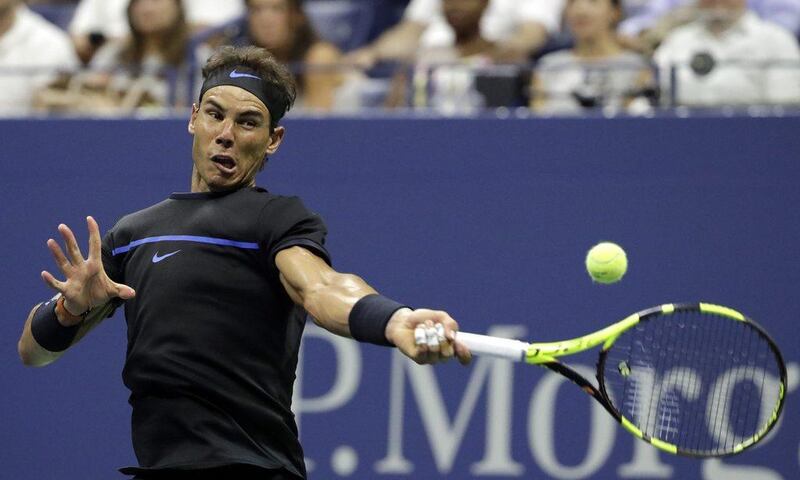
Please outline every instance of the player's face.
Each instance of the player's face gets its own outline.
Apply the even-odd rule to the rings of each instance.
[[[255,184],[255,176],[263,166],[267,156],[273,153],[278,149],[284,134],[284,127],[276,127],[270,135],[270,113],[264,104],[254,95],[239,87],[223,85],[209,89],[205,94],[200,105],[193,108],[188,130],[193,136],[193,157],[194,167],[192,183],[192,191],[223,191]]]
[[[566,22],[570,30],[577,41],[589,40],[613,31],[616,23],[619,19],[620,15],[619,11],[610,0],[568,0],[564,13]]]

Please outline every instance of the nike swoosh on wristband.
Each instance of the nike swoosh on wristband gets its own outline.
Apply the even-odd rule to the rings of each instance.
[[[182,250],[178,250],[161,256],[159,256],[157,251],[152,258],[152,263],[158,263],[167,258],[176,254],[180,252]]]
[[[259,77],[251,74],[237,72],[237,70],[235,69],[229,74],[230,78],[240,78],[244,77],[251,78],[259,80],[263,80]]]

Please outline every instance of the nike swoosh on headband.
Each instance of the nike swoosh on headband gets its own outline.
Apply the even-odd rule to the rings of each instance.
[[[234,70],[230,72],[229,76],[231,77],[229,78],[240,78],[244,77],[251,78],[259,80],[263,80],[259,77],[251,74],[237,72],[235,68]]]
[[[159,256],[157,251],[152,258],[152,263],[158,263],[167,258],[176,254],[180,252],[182,250],[178,250],[161,256]]]

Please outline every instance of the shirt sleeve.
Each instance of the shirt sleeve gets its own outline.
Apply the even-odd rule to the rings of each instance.
[[[101,257],[105,271],[111,280],[117,283],[124,283],[124,275],[119,260],[120,256],[116,256],[112,253],[115,247],[113,239],[114,229],[107,231],[103,237],[101,245]]]
[[[321,258],[327,263],[331,263],[329,254],[324,244],[327,230],[322,218],[317,214],[308,210],[298,197],[276,197],[269,202],[261,212],[260,223],[263,230],[261,242],[269,253],[270,264],[274,265],[274,259],[278,252],[289,247],[298,246],[305,248]]]
[[[122,255],[115,256],[113,253],[114,248],[113,235],[114,228],[104,234],[101,244],[101,257],[103,264],[104,270],[111,280],[117,283],[125,283],[123,270],[120,262]],[[120,298],[115,298],[110,301],[111,310],[104,314],[104,318],[108,318],[112,317],[118,308],[124,303]]]

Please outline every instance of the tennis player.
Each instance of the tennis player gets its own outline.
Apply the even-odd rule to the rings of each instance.
[[[458,325],[446,312],[412,308],[379,294],[360,277],[333,271],[325,245],[326,228],[319,216],[308,210],[298,198],[274,195],[255,185],[255,177],[282,142],[285,128],[277,124],[296,98],[292,75],[263,49],[225,47],[210,58],[204,68],[199,104],[194,105],[187,130],[193,135],[191,192],[173,194],[160,203],[122,218],[101,240],[98,224],[88,216],[89,258],[84,258],[72,231],[64,224],[57,227],[65,243],[64,251],[53,238],[46,242],[65,281],[43,271],[42,279],[59,293],[51,300],[35,306],[26,321],[18,349],[24,364],[42,366],[55,360],[119,306],[124,306],[128,330],[128,348],[123,374],[132,407],[132,441],[139,465],[120,470],[139,479],[227,478],[289,479],[306,478],[302,451],[290,405],[301,336],[307,312],[324,329],[365,342],[395,347],[421,365],[456,357],[465,364],[471,358],[467,348],[453,340]]]

